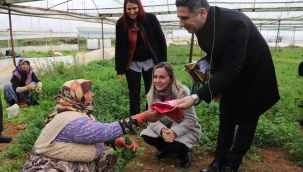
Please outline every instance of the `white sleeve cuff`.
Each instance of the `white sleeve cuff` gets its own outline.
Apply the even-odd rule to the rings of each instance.
[[[24,87],[17,87],[16,90],[17,93],[21,93],[26,91]]]

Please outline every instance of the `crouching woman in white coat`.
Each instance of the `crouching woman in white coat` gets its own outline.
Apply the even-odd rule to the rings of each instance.
[[[140,134],[146,143],[156,147],[158,151],[155,155],[158,159],[162,159],[169,153],[177,154],[180,158],[182,167],[186,168],[190,167],[192,160],[191,156],[193,147],[199,140],[202,133],[201,128],[198,122],[195,111],[193,106],[183,111],[182,117],[183,118],[177,121],[167,116],[165,116],[158,121],[149,123],[146,129],[143,130]],[[189,89],[184,85],[179,82],[176,78],[172,65],[166,62],[161,62],[154,67],[153,74],[153,80],[151,88],[147,95],[147,99],[149,106],[156,102],[163,102],[167,101],[181,98],[189,95]]]

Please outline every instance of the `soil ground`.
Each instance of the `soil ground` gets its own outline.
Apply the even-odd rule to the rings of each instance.
[[[191,166],[189,169],[185,169],[181,168],[179,158],[175,155],[169,155],[165,158],[161,160],[156,160],[153,156],[156,152],[155,148],[147,144],[140,138],[138,133],[131,135],[133,139],[139,146],[144,148],[144,154],[139,157],[139,161],[144,165],[140,166],[130,164],[127,169],[128,172],[182,172],[180,171],[189,172],[197,172],[211,163],[214,157],[213,150],[193,151],[193,161]],[[245,158],[243,163],[240,168],[240,172],[303,172],[303,168],[297,166],[295,162],[289,160],[289,155],[287,151],[285,151],[278,147],[273,147],[268,149],[260,149],[257,154],[259,157],[258,162],[249,158]],[[13,122],[4,122],[4,131],[1,133],[4,135],[8,135],[13,137],[22,130],[25,129],[23,126],[14,124]],[[12,144],[16,144],[15,139],[11,143],[5,144],[4,143],[0,144],[0,152],[5,151],[7,146]]]

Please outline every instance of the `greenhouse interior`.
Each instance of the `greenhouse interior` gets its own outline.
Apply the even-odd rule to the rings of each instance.
[[[123,0],[102,1],[90,0],[69,0],[65,1],[57,0],[1,0],[0,17],[0,40],[11,40],[9,32],[11,30],[13,34],[13,39],[57,37],[82,37],[94,39],[111,38],[115,38],[115,22],[122,16],[123,10]],[[225,1],[209,0],[210,5],[222,7],[237,10],[244,13],[252,20],[259,30],[270,46],[303,46],[303,1],[297,0],[234,0]],[[163,30],[167,39],[174,41],[190,40],[191,36],[187,31],[179,27],[179,20],[176,13],[175,0],[142,0],[145,11],[155,14],[160,22]],[[9,6],[4,4],[10,4]]]
[[[0,40],[1,44],[0,51],[0,59],[14,57],[13,63],[4,61],[0,61],[2,66],[10,66],[0,70],[2,76],[6,76],[10,75],[9,71],[13,69],[16,64],[15,57],[20,57],[25,52],[37,51],[44,52],[54,52],[53,55],[63,55],[59,51],[77,50],[81,52],[80,42],[85,41],[86,46],[84,50],[97,50],[86,58],[86,61],[98,59],[108,59],[114,57],[115,25],[117,21],[123,14],[123,0],[102,1],[90,0],[0,0]],[[303,1],[297,0],[237,0],[233,1],[209,0],[209,5],[237,10],[247,15],[253,22],[259,30],[270,47],[303,47]],[[194,34],[188,33],[184,28],[180,28],[174,0],[141,0],[143,6],[145,11],[151,13],[155,14],[160,23],[162,29],[166,39],[167,47],[172,43],[178,45],[197,45],[197,40]],[[39,45],[29,46],[25,46],[36,41],[39,38]],[[53,45],[54,40],[63,44],[61,45]],[[77,53],[78,57],[84,58],[83,54]]]
[[[251,41],[249,45],[243,42],[248,40],[244,36],[236,40],[237,46],[230,46],[231,38],[238,38],[243,35],[235,33],[234,24],[228,28],[233,32],[228,41],[216,41],[221,45],[216,47],[213,38],[217,33],[209,36],[212,40],[205,49],[195,35],[180,27],[175,0],[141,0],[144,10],[155,15],[159,22],[165,38],[161,34],[163,50],[167,51],[163,60],[172,64],[173,72],[169,77],[181,82],[166,82],[168,86],[162,86],[165,92],[153,93],[166,101],[177,90],[180,97],[197,93],[193,103],[189,108],[194,106],[190,120],[195,122],[182,125],[182,134],[193,134],[185,129],[192,127],[202,132],[191,150],[187,149],[186,156],[190,156],[190,168],[183,168],[177,155],[168,153],[164,159],[158,159],[154,156],[161,151],[145,142],[139,131],[148,126],[147,121],[136,132],[129,135],[145,152],[139,156],[135,151],[117,158],[126,162],[128,157],[138,158],[142,164],[132,161],[116,172],[149,172],[153,171],[170,172],[180,172],[199,171],[209,165],[214,159],[219,140],[218,135],[222,123],[228,123],[227,145],[231,145],[231,140],[240,140],[246,136],[245,132],[237,136],[230,134],[244,128],[255,133],[249,132],[249,136],[254,136],[253,140],[248,138],[252,145],[245,147],[241,152],[247,151],[238,172],[294,172],[303,171],[303,35],[303,0],[208,0],[210,5],[234,10],[245,14],[254,23],[258,30],[253,27],[257,39],[262,41]],[[19,171],[33,154],[37,137],[49,120],[53,118],[59,101],[67,106],[59,107],[58,113],[64,112],[68,108],[78,110],[78,105],[68,104],[70,100],[54,99],[67,92],[76,88],[61,84],[76,78],[84,78],[94,82],[87,82],[86,92],[90,94],[90,102],[80,102],[86,108],[81,116],[91,117],[92,111],[97,122],[110,124],[103,127],[98,134],[114,137],[116,130],[126,135],[129,128],[122,129],[118,123],[127,123],[122,120],[138,122],[129,118],[131,99],[129,88],[132,82],[128,82],[126,73],[128,69],[122,67],[121,73],[117,68],[118,61],[128,61],[129,68],[131,61],[125,49],[120,51],[121,59],[115,51],[121,41],[116,44],[116,23],[123,16],[124,0],[0,0],[0,97],[3,108],[3,133],[0,129],[0,135],[13,137],[10,143],[0,143],[0,171]],[[18,77],[19,64],[23,65],[22,58],[26,58],[25,64],[33,71],[40,80],[32,91],[38,100],[35,105],[25,103],[18,106],[18,114],[13,117],[9,115],[12,105],[4,97],[9,91],[13,92],[18,89],[9,87],[13,79]],[[141,73],[136,71],[137,81],[141,82],[140,88],[134,86],[140,93],[140,111],[148,109],[146,98],[152,94],[146,94],[145,80],[141,79]],[[150,72],[155,63],[150,47],[145,44],[143,55],[148,58]],[[238,115],[255,124],[238,127],[233,118]],[[93,152],[94,144],[105,148],[103,141],[94,143],[94,136],[89,135],[89,154]],[[268,100],[274,98],[278,99],[267,109],[256,110],[260,117],[250,118],[258,107],[269,105]],[[210,93],[209,103],[203,97],[199,103],[198,91]],[[204,67],[204,82],[196,84],[196,80],[201,81],[201,77],[192,70],[201,72]],[[85,99],[87,94],[77,86],[77,93],[84,93],[77,101]],[[209,88],[214,85],[219,90],[215,96]],[[216,73],[211,69],[218,70],[222,77],[216,80]],[[220,84],[209,85],[211,77]],[[152,73],[152,86],[156,85],[154,79],[156,74]],[[209,63],[205,58],[206,52],[210,52]],[[75,133],[73,126],[64,131]],[[53,170],[57,171],[91,171],[89,170]],[[270,87],[276,93],[267,95]],[[71,148],[77,148],[82,153],[76,142]],[[48,161],[37,159],[37,164]],[[179,88],[167,89],[174,84]],[[53,141],[44,145],[55,145]],[[224,146],[225,151],[233,150]],[[183,114],[187,109],[180,108]],[[171,132],[174,139],[178,136]],[[63,169],[65,164],[58,163]],[[266,44],[258,32],[265,38]],[[82,128],[94,128],[88,125]],[[162,130],[159,126],[159,133],[163,134]],[[201,27],[206,22],[201,20]],[[180,121],[173,121],[172,126]],[[110,128],[113,123],[118,126]],[[212,61],[213,53],[216,61]],[[168,91],[170,95],[163,97]],[[95,154],[104,152],[97,150]],[[220,64],[216,69],[215,63]],[[298,73],[298,66],[302,71]],[[78,135],[72,138],[77,140]],[[89,114],[83,115],[87,110]],[[56,150],[54,154],[61,153]],[[27,92],[28,87],[24,86]]]
[[[50,51],[55,52],[65,50],[80,50],[80,39],[85,39],[86,43],[86,49],[93,50],[102,50],[102,54],[101,59],[111,58],[114,54],[106,52],[113,52],[113,49],[107,50],[107,48],[114,48],[114,44],[111,39],[115,39],[115,25],[117,21],[123,14],[123,0],[102,1],[90,0],[69,0],[65,1],[59,0],[0,0],[0,40],[2,43],[0,49],[0,55],[3,57],[19,57],[21,52],[36,51]],[[247,15],[257,27],[270,47],[303,47],[303,1],[297,0],[239,0],[232,1],[210,0],[209,5],[237,10]],[[162,29],[168,46],[172,43],[180,45],[185,44],[197,45],[197,40],[194,34],[189,34],[184,28],[180,28],[174,0],[142,0],[142,4],[146,12],[155,14],[160,23]],[[19,46],[21,39],[23,43],[29,43],[36,39],[41,39],[46,40],[38,46]],[[63,45],[59,47],[53,46],[53,40],[60,39]]]

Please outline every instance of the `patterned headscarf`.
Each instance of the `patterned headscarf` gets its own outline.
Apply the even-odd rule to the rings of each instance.
[[[93,108],[94,110],[94,105],[93,101],[90,103],[85,104],[85,96],[90,90],[91,84],[92,86],[92,81],[90,80],[78,79],[76,80],[71,80],[65,83],[64,84],[59,91],[60,95],[55,98],[56,100],[54,107],[54,113],[47,117],[45,121],[45,125],[51,121],[57,114],[66,111],[72,111],[84,113],[92,119],[95,119],[92,114]]]
[[[27,74],[26,85],[30,84],[32,81],[32,76],[33,70],[28,59],[26,58],[20,58],[18,62],[18,66],[17,64],[15,71],[14,69],[13,74],[14,75],[21,81],[21,75]],[[29,64],[29,69],[27,71],[23,71],[21,67],[23,62],[28,62]]]

